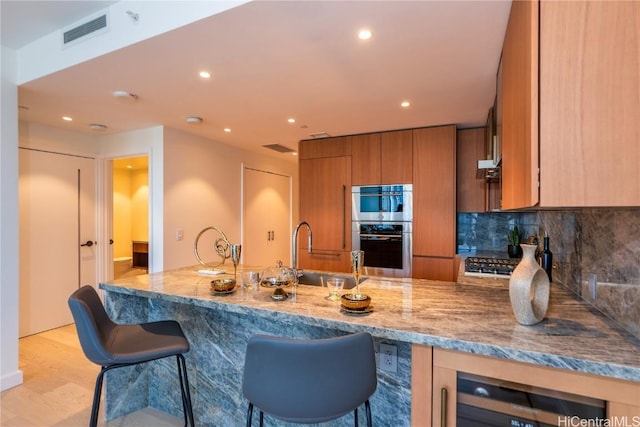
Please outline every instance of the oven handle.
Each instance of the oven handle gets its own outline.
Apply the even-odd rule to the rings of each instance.
[[[402,236],[400,235],[387,235],[365,234],[361,234],[360,236],[361,240],[373,240],[394,241],[402,241]]]

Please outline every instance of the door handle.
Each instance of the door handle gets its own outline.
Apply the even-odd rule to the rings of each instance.
[[[90,247],[92,246],[96,243],[98,242],[94,242],[90,240],[89,239],[86,243],[79,245],[82,246]]]

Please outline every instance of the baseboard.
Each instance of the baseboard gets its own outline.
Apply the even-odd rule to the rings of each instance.
[[[4,390],[23,384],[23,373],[20,369],[9,374],[3,375],[0,379],[0,391],[4,391]]]

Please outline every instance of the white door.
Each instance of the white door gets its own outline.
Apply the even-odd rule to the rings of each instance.
[[[69,324],[73,322],[67,303],[68,296],[81,285],[88,284],[96,286],[95,159],[24,149],[19,150],[19,184],[20,294],[19,333],[21,337]]]
[[[284,265],[289,265],[291,257],[290,251],[291,239],[291,177],[244,167],[243,172],[243,246],[242,250],[243,264],[250,266],[268,266],[275,265],[276,260],[281,260]]]

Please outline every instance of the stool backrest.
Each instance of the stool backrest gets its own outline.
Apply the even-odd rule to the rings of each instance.
[[[350,335],[326,339],[306,340],[295,340],[259,335],[252,336],[248,343],[245,361],[243,381],[243,392],[246,398],[258,408],[274,417],[285,421],[299,423],[316,423],[331,420],[349,413],[366,401],[376,391],[377,381],[375,358],[372,336],[367,333],[358,333]]]
[[[67,301],[74,319],[80,343],[85,355],[90,361],[103,366],[109,364],[112,360],[112,356],[106,349],[104,343],[108,342],[111,332],[116,325],[109,317],[95,289],[92,286],[86,285],[74,291]]]

